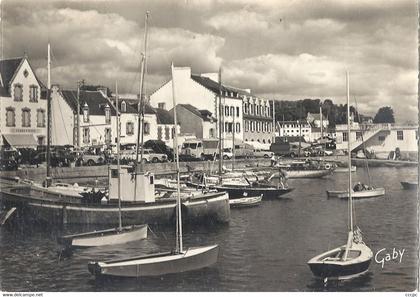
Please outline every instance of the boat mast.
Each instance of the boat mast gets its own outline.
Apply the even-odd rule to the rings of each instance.
[[[116,110],[116,117],[117,147],[117,161],[118,181],[118,197],[119,217],[119,230],[122,230],[122,225],[121,204],[121,183],[120,172],[121,168],[120,163],[120,131],[121,125],[120,127],[119,106],[118,86],[116,81],[115,90],[116,94],[115,98],[116,102],[115,106]]]
[[[351,153],[350,148],[351,150],[350,141],[350,130],[351,132],[350,125],[350,104],[349,83],[349,74],[350,73],[346,72],[347,94],[347,124],[348,142],[348,173],[349,179],[348,177],[349,198],[349,220],[350,218],[349,225],[350,223],[349,228],[352,233],[353,231],[353,218],[352,199],[352,186],[351,165]]]
[[[219,81],[219,92],[218,96],[219,102],[219,120],[218,118],[219,124],[219,175],[220,177],[222,173],[223,163],[223,157],[222,150],[223,145],[222,144],[222,135],[223,123],[222,119],[223,111],[222,100],[221,81],[221,67],[219,67],[218,79]]]
[[[141,141],[140,166],[140,171],[143,172],[143,161],[144,149],[143,145],[144,139],[144,99],[143,101],[144,95],[144,80],[146,65],[147,43],[148,21],[149,13],[147,10],[145,17],[145,21],[144,44],[144,51],[142,54],[141,62],[140,79],[139,95],[138,112],[138,126],[136,146],[135,155],[136,155],[134,167],[134,175],[137,176],[137,168],[139,160],[138,159],[138,152],[139,144]],[[137,184],[137,178],[135,178],[134,187],[134,201],[136,200]]]
[[[232,144],[232,170],[234,170],[235,166],[235,131],[236,127],[235,126],[235,119],[236,107],[234,107],[233,119],[233,123]]]
[[[48,42],[47,54],[48,52],[47,65],[47,118],[47,140],[46,169],[46,187],[48,187],[50,183],[50,156],[51,134],[51,68],[50,49],[50,45]]]
[[[172,82],[173,103],[174,109],[173,107],[174,117],[174,127],[175,131],[174,136],[174,154],[176,162],[177,186],[177,204],[176,211],[177,209],[176,228],[176,249],[177,253],[183,253],[182,232],[182,215],[181,210],[180,187],[180,174],[179,163],[178,140],[177,121],[176,106],[175,85],[174,80],[175,76],[174,75],[174,66],[172,62],[171,66]]]

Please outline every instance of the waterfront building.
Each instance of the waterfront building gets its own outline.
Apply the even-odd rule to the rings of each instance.
[[[15,147],[35,147],[38,145],[45,145],[47,141],[47,110],[46,89],[36,75],[27,57],[23,57],[0,60],[0,131],[1,135],[0,140],[0,145],[9,145]]]
[[[347,143],[350,139],[351,152],[356,152],[364,148],[371,152],[374,152],[377,157],[386,158],[391,151],[395,151],[398,147],[402,155],[413,157],[416,156],[418,149],[417,143],[418,135],[418,127],[413,125],[383,124],[360,124],[356,122],[352,122],[350,129],[350,136],[347,131],[347,125],[336,125],[336,143],[337,149],[346,150],[347,152]]]
[[[321,126],[321,117],[319,113],[312,113],[308,112],[307,115],[307,119],[306,117],[307,122],[311,124],[314,127],[320,128]],[[329,122],[328,118],[323,115],[322,120],[322,124],[323,128],[327,128],[329,126]]]
[[[222,137],[224,140],[224,147],[232,147],[233,134],[236,140],[241,141],[257,141],[263,143],[270,143],[273,136],[272,117],[273,115],[271,106],[268,100],[261,99],[252,94],[249,89],[240,89],[222,84],[219,88],[218,77],[218,73],[208,73],[197,75],[191,73],[191,68],[187,67],[174,67],[174,76],[176,82],[175,87],[175,91],[179,104],[189,104],[199,110],[207,110],[216,120],[219,116],[219,101],[218,96],[221,92],[222,110],[221,120],[222,124]],[[170,109],[173,109],[172,96],[172,80],[170,80],[150,95],[151,106]],[[216,137],[218,137],[219,125],[215,126]]]
[[[273,118],[273,103],[268,100],[260,98],[250,94],[243,94],[244,126],[244,135],[243,137],[246,142],[258,142],[264,144],[270,144],[273,140],[274,135]]]
[[[116,113],[105,91],[103,90],[92,91],[80,90],[79,95],[77,90],[61,90],[58,85],[52,86],[52,145],[78,145],[78,136],[80,147],[109,144],[113,143],[113,137],[112,132],[116,126],[112,124],[112,119]],[[77,113],[77,103],[79,97],[80,108]],[[79,129],[77,129],[77,118],[79,118]]]
[[[179,104],[176,106],[177,118],[180,125],[180,133],[185,134],[191,134],[200,139],[216,138],[219,136],[216,134],[217,128],[217,119],[213,116],[211,112],[207,110],[200,110],[190,104]],[[173,113],[173,108],[170,112]]]
[[[303,121],[281,121],[277,122],[277,128],[279,133],[278,136],[283,137],[298,137],[300,136],[304,138],[306,142],[312,142],[314,138],[312,136],[312,129],[313,129],[309,123],[305,120],[301,120]]]

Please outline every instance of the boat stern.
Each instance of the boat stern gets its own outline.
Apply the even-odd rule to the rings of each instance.
[[[98,276],[102,275],[102,269],[101,264],[105,264],[101,262],[90,261],[88,264],[88,269],[90,273],[94,276]]]

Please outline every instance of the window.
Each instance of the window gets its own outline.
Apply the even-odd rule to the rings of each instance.
[[[248,132],[249,128],[249,124],[248,120],[245,120],[244,122],[245,126],[244,130],[245,128],[245,132]]]
[[[239,117],[240,110],[239,107],[236,107],[236,117]]]
[[[356,131],[356,140],[362,140],[362,132],[360,131]]]
[[[28,108],[23,108],[22,111],[22,127],[29,127],[31,126],[30,109]]]
[[[105,128],[105,142],[106,144],[110,144],[111,142],[111,128]]]
[[[144,122],[144,135],[149,135],[150,133],[150,124],[148,122]]]
[[[247,114],[248,112],[248,103],[244,103],[244,113]]]
[[[110,124],[111,122],[111,114],[109,105],[107,104],[105,108],[105,120],[106,124]]]
[[[158,133],[158,140],[162,140],[163,135],[161,134],[163,133],[162,128],[163,127],[159,126],[157,131]]]
[[[32,102],[37,102],[38,100],[38,87],[34,85],[31,85],[29,91],[30,91],[29,94],[29,101]]]
[[[230,109],[230,115],[233,116],[234,116],[235,111],[235,107],[231,106]]]
[[[171,128],[171,138],[174,139],[175,135],[175,126]]]
[[[224,127],[225,125],[225,130],[223,131],[228,132],[228,124],[226,121],[225,123]]]
[[[83,128],[83,143],[88,144],[90,141],[90,129],[88,127],[84,127],[86,128]]]
[[[397,131],[397,140],[403,140],[404,138],[403,131]]]
[[[343,132],[343,142],[347,142],[348,140],[348,133],[347,132]]]
[[[45,110],[41,109],[38,109],[37,112],[37,127],[45,127]]]
[[[385,140],[385,136],[383,135],[379,135],[378,137],[378,141],[384,141]]]
[[[229,116],[229,107],[227,106],[225,106],[225,116]]]
[[[240,123],[236,123],[236,132],[238,133],[242,132],[240,130]]]
[[[87,123],[88,121],[89,123],[89,108],[87,104],[85,103],[83,107],[83,122]]]
[[[126,102],[124,101],[122,101],[121,106],[121,112],[126,112],[127,110]]]
[[[169,127],[165,127],[165,140],[169,140],[170,138],[170,131]]]
[[[15,127],[15,109],[12,107],[7,107],[6,110],[6,126],[9,127]]]
[[[250,108],[251,114],[254,114],[254,104],[250,104]]]
[[[126,135],[133,135],[134,133],[134,123],[132,122],[127,122],[126,125]]]
[[[214,129],[212,128],[210,128],[209,131],[209,137],[211,138],[215,137]]]
[[[23,86],[20,84],[15,84],[14,87],[14,101],[23,101]]]
[[[38,145],[44,145],[45,137],[43,136],[39,136],[38,135],[37,140]]]

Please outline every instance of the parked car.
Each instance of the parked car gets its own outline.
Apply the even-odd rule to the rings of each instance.
[[[149,140],[144,143],[144,147],[150,149],[151,149],[155,152],[159,153],[166,154],[167,158],[167,160],[172,161],[174,160],[174,153],[173,149],[165,144],[166,143],[160,140]]]
[[[50,165],[53,167],[60,167],[69,166],[70,162],[70,160],[69,155],[63,154],[56,152],[50,152]],[[47,157],[47,152],[41,152],[37,154],[36,154],[32,160],[31,159],[31,164],[34,165],[39,165],[43,163],[46,163]]]
[[[223,159],[225,160],[229,160],[233,158],[233,153],[231,148],[224,148],[223,151]],[[219,158],[219,154],[216,154],[216,158]]]
[[[105,154],[102,153],[98,154],[84,153],[81,158],[82,160],[82,164],[85,165],[89,166],[102,165],[106,163],[106,159]]]
[[[254,149],[254,156],[257,157],[271,158],[274,154],[274,153],[268,150]]]
[[[168,158],[166,154],[158,153],[155,152],[151,149],[144,149],[143,152],[143,160],[145,160],[147,162],[157,163],[160,162],[165,162],[169,159]]]

